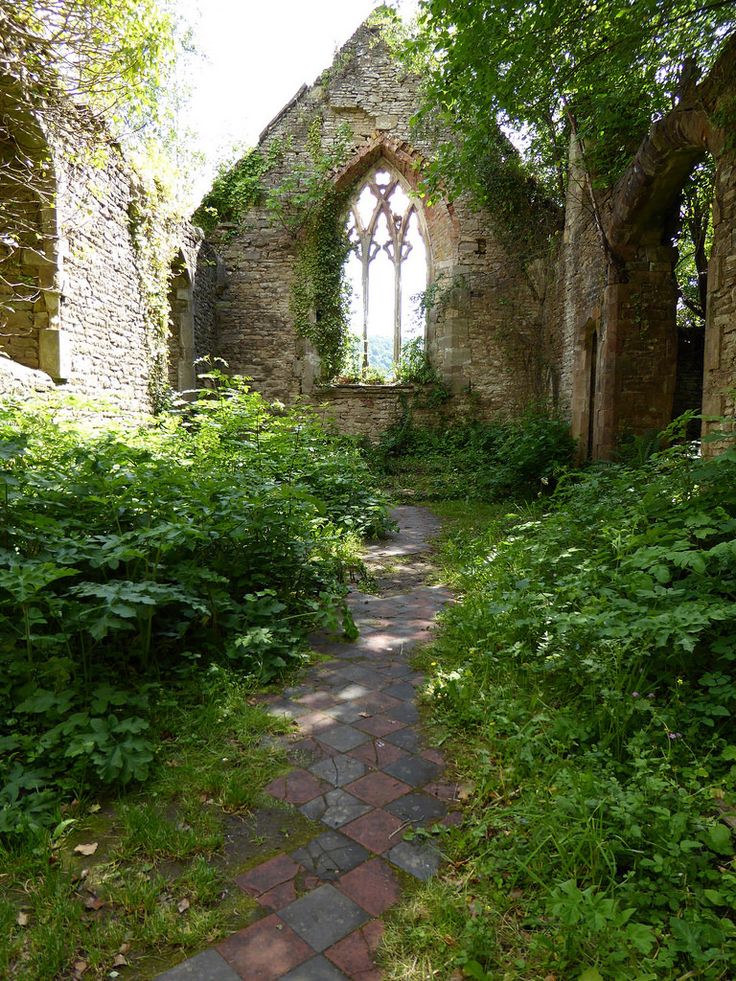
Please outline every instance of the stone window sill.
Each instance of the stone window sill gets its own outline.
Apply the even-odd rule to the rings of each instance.
[[[401,383],[367,384],[361,383],[333,383],[329,384],[316,386],[315,391],[320,394],[331,395],[329,394],[363,396],[367,394],[379,396],[389,396],[404,392],[409,393],[413,391],[415,386],[411,384]]]

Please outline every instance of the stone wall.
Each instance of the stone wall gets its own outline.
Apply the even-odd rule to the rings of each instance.
[[[440,203],[430,208],[418,201],[429,243],[429,283],[436,283],[439,299],[427,320],[427,343],[437,369],[453,393],[472,391],[489,414],[513,415],[538,397],[542,384],[542,299],[518,260],[508,254],[492,231],[492,216],[473,209],[466,199]],[[423,161],[434,151],[431,142],[412,139],[409,122],[419,106],[418,78],[405,73],[397,64],[377,29],[364,24],[337,56],[333,67],[309,88],[303,88],[262,134],[259,149],[266,158],[278,146],[280,154],[264,179],[265,188],[278,187],[308,161],[307,138],[314,119],[321,119],[322,148],[333,147],[346,123],[351,128],[346,162],[333,176],[338,190],[354,188],[378,163],[386,163],[410,192],[416,190]],[[279,224],[264,205],[253,206],[237,226],[220,226],[211,237],[225,267],[225,287],[217,306],[217,354],[228,362],[231,371],[251,377],[256,388],[269,397],[287,400],[312,395],[319,368],[314,351],[295,332],[289,306],[298,246],[292,234]],[[345,396],[351,406],[367,407],[373,398],[376,414],[393,416],[396,394],[384,396],[364,389],[360,396]],[[329,396],[334,407],[339,405],[338,396]]]
[[[700,390],[705,414],[722,415],[734,412],[733,388],[736,381],[736,156],[726,134],[713,123],[736,89],[736,42],[730,41],[712,71],[689,92],[671,112],[654,123],[631,164],[615,186],[604,192],[596,189],[596,212],[574,151],[572,155],[564,237],[557,266],[556,285],[546,309],[546,351],[560,371],[560,409],[571,418],[573,433],[580,441],[581,455],[610,458],[621,438],[663,429],[683,408],[696,408]],[[699,352],[678,343],[677,322],[676,252],[672,244],[677,232],[681,194],[695,165],[709,153],[715,164],[714,236],[709,271],[703,378],[700,385],[693,376]]]
[[[715,196],[713,210],[713,242],[708,275],[708,294],[706,324],[703,410],[706,415],[721,416],[736,416],[736,151],[728,147],[730,143],[723,134],[719,134],[715,146],[717,155]]]
[[[133,239],[136,197],[144,194],[115,144],[111,144],[92,162],[86,155],[76,156],[67,142],[56,149],[59,188],[57,194],[60,308],[59,337],[65,367],[59,374],[69,390],[88,396],[102,396],[123,409],[141,411],[149,408],[155,347],[155,340],[147,324],[141,284],[141,261]]]
[[[147,309],[144,297],[152,272],[135,236],[143,213],[152,211],[146,192],[118,146],[93,117],[72,104],[45,111],[32,111],[11,82],[0,78],[0,157],[4,163],[1,174],[22,160],[27,171],[25,200],[0,182],[0,212],[4,227],[25,229],[30,244],[18,235],[19,247],[0,253],[0,318],[0,348],[18,365],[44,372],[50,380],[77,394],[104,398],[119,410],[137,412],[151,410],[154,390],[160,387],[163,338]],[[215,275],[203,259],[213,254],[200,233],[186,223],[173,230],[170,219],[160,214],[163,241],[181,239],[178,253],[188,270],[201,272],[201,284],[185,298],[177,297],[180,318],[178,342],[186,335],[171,377],[172,383],[193,382],[192,359],[211,350]],[[38,390],[36,375],[12,372],[14,393],[25,377],[30,391]],[[199,299],[200,351],[194,341],[195,294]]]

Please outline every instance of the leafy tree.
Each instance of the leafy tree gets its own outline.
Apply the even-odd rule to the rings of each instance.
[[[567,149],[571,132],[581,140],[590,172],[603,181],[617,175],[629,160],[652,118],[667,111],[712,63],[734,25],[733,3],[728,0],[544,0],[532,3],[521,0],[490,4],[477,0],[422,0],[419,38],[412,44],[429,62],[426,115],[437,113],[459,133],[459,142],[444,147],[444,161],[453,160],[456,173],[469,186],[494,122],[516,129],[526,141],[525,162],[559,196],[564,189]]]
[[[61,93],[96,110],[116,130],[138,130],[156,118],[162,89],[174,65],[173,18],[157,0],[0,0],[0,73],[21,83],[25,95],[39,111],[43,102],[53,101]]]

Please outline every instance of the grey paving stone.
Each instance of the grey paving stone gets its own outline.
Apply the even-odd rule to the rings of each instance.
[[[409,676],[414,672],[411,666],[402,662],[391,662],[391,663],[382,668],[381,669],[382,673],[395,678],[404,678]]]
[[[170,970],[158,976],[154,981],[241,981],[240,976],[231,968],[220,954],[214,950],[208,950],[183,962]]]
[[[281,976],[281,981],[348,981],[347,977],[324,957],[321,955],[306,962],[287,974]]]
[[[329,757],[314,764],[310,769],[313,774],[335,786],[340,787],[352,782],[365,774],[367,769],[365,764],[354,758],[343,754],[339,754],[333,757]]]
[[[402,841],[388,852],[387,857],[395,865],[422,881],[428,880],[437,870],[441,862],[441,854],[431,845]]]
[[[364,708],[360,700],[357,702],[351,702],[341,703],[334,706],[323,709],[324,714],[328,715],[340,723],[351,724],[359,720],[364,713]]]
[[[280,911],[279,915],[298,935],[318,952],[323,951],[369,920],[370,916],[355,903],[330,884],[325,884],[292,903]]]
[[[302,813],[311,820],[318,820],[332,828],[337,828],[361,816],[369,811],[371,807],[340,788],[335,788],[324,795],[316,798],[299,808]]]
[[[372,693],[372,689],[355,682],[351,682],[335,692],[334,697],[339,700],[344,702],[351,701],[362,698]]]
[[[410,724],[417,722],[419,718],[419,714],[415,705],[405,700],[403,703],[386,710],[386,714],[395,719]]]
[[[308,871],[313,873],[323,880],[336,880],[341,873],[350,871],[369,857],[369,852],[355,841],[336,831],[328,831],[292,853],[291,857]]]
[[[417,732],[410,728],[406,728],[384,736],[386,742],[389,742],[396,746],[409,752],[414,752],[418,750],[421,744],[419,736]],[[386,713],[388,718],[394,718],[390,711]]]
[[[266,706],[268,713],[275,716],[285,718],[296,719],[310,711],[307,707],[298,704],[287,699],[283,699]]]
[[[405,821],[415,824],[427,823],[440,818],[446,813],[446,805],[441,801],[424,793],[414,792],[405,795],[384,806],[384,809]]]
[[[321,741],[343,753],[360,745],[368,740],[369,736],[365,733],[355,729],[348,725],[338,724],[322,731],[318,734]]]
[[[416,694],[414,686],[409,682],[401,682],[401,681],[391,685],[384,689],[384,691],[392,696],[406,701],[410,701],[415,698]]]
[[[400,759],[384,767],[384,771],[410,785],[416,787],[429,782],[441,772],[441,766],[415,756],[408,756]]]

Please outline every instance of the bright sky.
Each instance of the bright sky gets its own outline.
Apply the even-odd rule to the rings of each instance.
[[[176,0],[177,10],[191,27],[200,57],[191,60],[187,82],[191,89],[190,104],[184,121],[194,134],[197,148],[205,154],[207,163],[197,184],[197,197],[209,188],[216,165],[233,145],[253,146],[263,129],[304,83],[311,84],[332,61],[336,50],[343,45],[381,0]],[[400,0],[395,5],[406,18],[416,12],[417,0]]]

